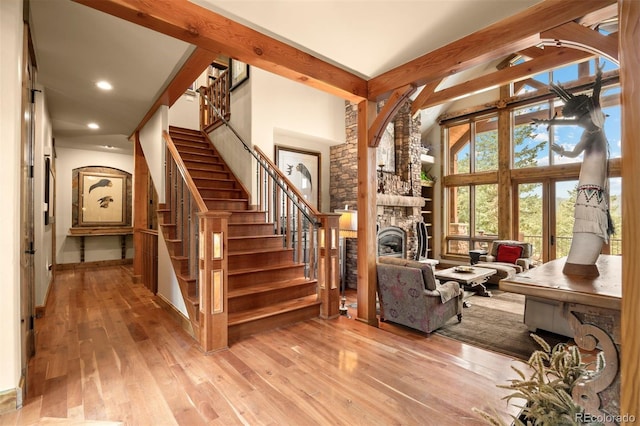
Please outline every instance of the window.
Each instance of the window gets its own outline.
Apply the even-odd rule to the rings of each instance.
[[[564,103],[549,90],[549,81],[558,83],[575,96],[581,93],[574,89],[579,87],[588,95],[592,94],[588,83],[594,79],[594,72],[603,62],[593,60],[567,66],[513,84],[514,92],[521,94],[505,100],[510,114],[483,113],[457,121],[444,122],[445,174],[442,178],[445,239],[442,256],[466,257],[470,249],[487,248],[491,241],[499,237],[530,241],[534,247],[534,259],[544,261],[567,255],[572,238],[575,197],[582,155],[576,158],[562,157],[551,149],[553,143],[571,151],[581,139],[584,129],[573,124],[553,125],[533,121],[561,118]],[[615,70],[609,63],[604,63],[605,76],[599,100],[605,115],[605,134],[609,142],[609,209],[617,232],[603,249],[603,253],[621,254],[621,227],[620,112],[620,91]],[[508,200],[512,205],[500,205],[500,200]],[[509,140],[500,140],[500,135],[508,135]],[[509,158],[500,158],[499,153],[509,154]]]
[[[495,171],[498,167],[498,121],[496,115],[492,115],[473,119],[464,123],[451,126],[447,128],[449,155],[449,174],[462,174],[487,171]]]

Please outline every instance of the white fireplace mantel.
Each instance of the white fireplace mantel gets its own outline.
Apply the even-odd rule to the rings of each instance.
[[[409,196],[393,195],[383,194],[377,193],[376,204],[378,206],[386,206],[409,207],[421,207],[425,205],[425,199],[422,197],[415,197]]]

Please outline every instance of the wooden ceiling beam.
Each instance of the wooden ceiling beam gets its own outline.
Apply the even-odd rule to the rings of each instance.
[[[378,147],[382,136],[388,124],[395,116],[398,111],[404,103],[415,91],[416,87],[411,85],[407,85],[394,91],[387,100],[370,127],[368,133],[369,138],[368,143],[368,147]]]
[[[535,45],[539,42],[539,33],[561,25],[614,4],[617,0],[546,0],[510,17],[496,23],[382,74],[369,81],[369,100],[376,100],[398,88],[407,84],[422,85],[486,62]]]
[[[618,16],[618,6],[617,2],[608,6],[593,12],[589,13],[578,19],[574,22],[584,26],[591,27],[597,24],[615,17]]]
[[[224,17],[212,11],[185,0],[156,0],[152,2],[144,0],[73,0],[79,3],[172,37],[179,39],[215,53],[220,53],[267,71],[307,85],[350,101],[358,102],[367,98],[367,82],[363,78],[273,38]]]
[[[597,31],[574,22],[570,22],[541,33],[540,36],[543,42],[549,42],[559,46],[568,46],[592,52],[595,50],[601,53],[617,64],[619,63],[618,52],[618,38],[616,33],[606,36]]]
[[[426,103],[429,98],[431,97],[442,80],[438,80],[436,81],[430,82],[426,84],[415,99],[411,106],[411,116],[413,116],[420,110],[422,105]]]
[[[434,93],[420,105],[419,109],[423,109],[433,106],[458,98],[464,97],[474,93],[507,84],[513,81],[523,80],[534,76],[542,72],[561,66],[585,60],[594,54],[578,50],[567,48],[548,48],[545,55],[517,65],[500,70]]]

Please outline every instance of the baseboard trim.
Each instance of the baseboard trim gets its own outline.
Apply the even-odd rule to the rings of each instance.
[[[174,320],[180,324],[181,328],[185,330],[189,334],[193,337],[196,338],[191,322],[188,317],[187,317],[181,312],[170,302],[166,298],[160,294],[156,294],[155,300],[161,308],[167,312]]]
[[[97,261],[76,263],[56,264],[57,271],[66,270],[79,269],[99,267],[108,266],[116,266],[133,264],[133,259],[119,259],[115,260],[111,260]]]

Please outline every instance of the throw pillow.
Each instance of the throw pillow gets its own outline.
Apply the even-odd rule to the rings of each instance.
[[[515,264],[517,259],[521,257],[522,251],[522,247],[510,245],[503,244],[498,247],[496,259],[497,262],[501,262]]]

